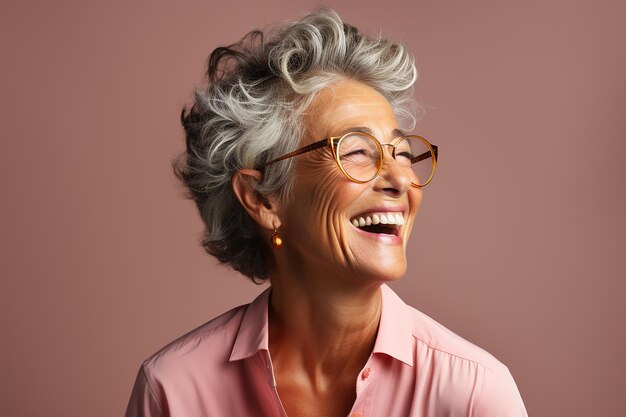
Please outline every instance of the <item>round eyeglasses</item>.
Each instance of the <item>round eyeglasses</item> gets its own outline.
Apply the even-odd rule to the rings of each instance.
[[[437,165],[438,153],[438,147],[428,142],[425,138],[416,135],[402,136],[387,144],[382,144],[375,137],[368,133],[357,131],[353,131],[337,137],[330,137],[314,143],[272,160],[259,167],[261,169],[273,163],[280,161],[327,146],[329,147],[340,171],[350,180],[359,183],[369,182],[380,174],[383,164],[383,146],[390,146],[393,159],[401,166],[411,170],[411,185],[415,187],[424,187],[432,180]]]

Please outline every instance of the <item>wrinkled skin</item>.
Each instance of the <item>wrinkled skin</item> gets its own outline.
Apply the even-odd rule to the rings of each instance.
[[[415,215],[421,200],[421,190],[410,186],[411,171],[401,167],[390,156],[391,147],[384,146],[384,166],[380,175],[371,182],[363,184],[355,183],[346,178],[337,167],[330,150],[326,148],[307,153],[296,157],[294,173],[295,183],[292,201],[280,210],[281,227],[280,232],[286,243],[279,260],[278,265],[284,262],[318,271],[320,279],[344,280],[347,285],[366,285],[399,279],[406,271],[405,250]],[[354,81],[345,80],[336,83],[318,93],[305,119],[307,128],[301,147],[328,137],[339,135],[349,128],[364,126],[369,128],[380,143],[389,143],[399,135],[392,130],[399,128],[390,104],[384,97],[370,87]],[[382,207],[400,207],[404,212],[405,224],[401,230],[401,244],[392,243],[384,239],[374,239],[362,233],[349,222],[353,216],[373,208]]]

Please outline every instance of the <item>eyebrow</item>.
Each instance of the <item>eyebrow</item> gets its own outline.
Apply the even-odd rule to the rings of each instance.
[[[409,135],[405,132],[397,128],[396,128],[392,130],[392,134],[393,133],[395,137],[404,137]]]
[[[365,126],[357,126],[355,127],[350,127],[339,132],[336,137],[342,136],[348,133],[353,132],[361,132],[369,134],[372,136],[376,137],[371,129]],[[394,138],[407,136],[407,134],[398,128],[394,128],[392,131]]]
[[[369,128],[365,126],[357,126],[355,127],[350,127],[341,131],[336,135],[332,135],[335,136],[342,136],[348,133],[355,132],[361,132],[369,134],[373,136],[373,131]]]

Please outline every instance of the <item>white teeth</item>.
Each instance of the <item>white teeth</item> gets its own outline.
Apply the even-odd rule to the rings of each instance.
[[[404,224],[404,220],[403,213],[399,212],[393,213],[380,213],[370,214],[363,216],[356,217],[351,220],[352,225],[356,227],[362,227],[381,224],[386,225],[397,225],[399,226]]]

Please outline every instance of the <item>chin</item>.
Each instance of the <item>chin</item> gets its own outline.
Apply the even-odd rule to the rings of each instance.
[[[368,270],[362,272],[361,277],[366,276],[370,277],[373,280],[379,281],[383,283],[388,282],[394,282],[399,280],[405,276],[407,268],[406,265],[406,261],[400,262],[402,263],[397,262],[386,264],[383,262]]]

